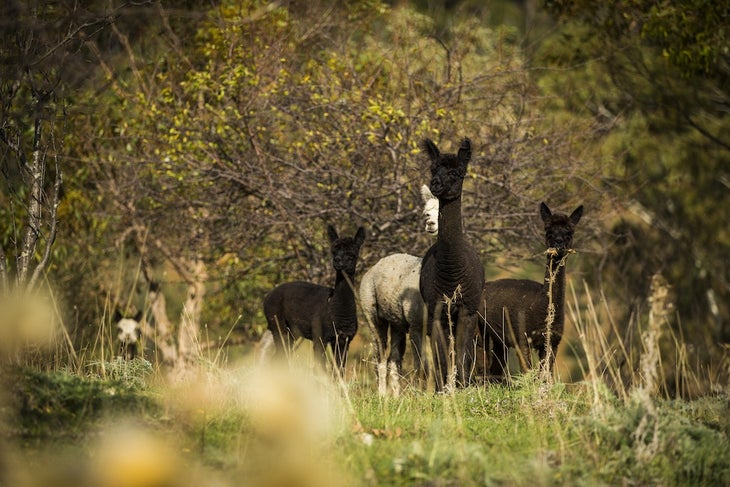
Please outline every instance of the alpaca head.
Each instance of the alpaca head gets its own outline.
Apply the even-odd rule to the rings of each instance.
[[[559,258],[564,256],[568,250],[572,249],[572,243],[575,227],[580,220],[583,212],[583,207],[582,205],[575,209],[570,216],[560,213],[552,213],[548,206],[544,202],[540,204],[540,214],[545,226],[546,244],[547,248],[553,248],[557,250]]]
[[[431,162],[430,168],[432,177],[430,184],[430,189],[433,194],[440,201],[449,202],[461,197],[462,185],[471,156],[471,144],[469,138],[464,138],[456,154],[442,154],[434,143],[429,139],[424,140],[423,144],[423,148],[427,153]]]
[[[359,227],[354,237],[339,237],[335,229],[332,225],[328,225],[327,229],[329,238],[330,239],[333,265],[336,271],[344,272],[350,275],[354,275],[360,248],[365,238],[365,231],[363,227]]]
[[[114,321],[116,322],[117,338],[122,344],[136,344],[141,335],[140,321],[142,317],[142,313],[140,310],[133,318],[125,318],[116,310],[114,317]]]
[[[428,186],[424,184],[421,188],[421,195],[424,203],[423,214],[425,222],[425,228],[428,233],[435,234],[438,232],[438,216],[439,204],[438,200],[431,192]]]

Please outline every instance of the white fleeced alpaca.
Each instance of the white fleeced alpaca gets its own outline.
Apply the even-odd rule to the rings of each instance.
[[[360,299],[366,320],[370,327],[375,349],[377,363],[376,370],[379,395],[387,395],[389,383],[391,393],[395,396],[400,395],[400,376],[407,335],[411,327],[422,326],[425,314],[424,304],[419,289],[419,280],[422,258],[403,253],[388,255],[379,261],[363,276],[360,287]],[[438,233],[438,200],[431,193],[427,185],[422,185],[421,192],[424,205],[423,214],[426,231],[431,234]],[[390,335],[390,351],[386,355],[389,333]]]

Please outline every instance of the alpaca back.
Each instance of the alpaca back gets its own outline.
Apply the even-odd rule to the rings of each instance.
[[[526,335],[533,340],[539,339],[545,327],[545,321],[547,309],[547,297],[544,292],[543,285],[535,281],[523,279],[502,279],[486,282],[484,286],[484,299],[486,303],[486,312],[485,316],[487,331],[496,339],[512,347],[517,346],[513,338]],[[506,327],[511,324],[512,333]]]
[[[407,331],[409,326],[420,321],[423,313],[423,302],[419,289],[419,278],[421,266],[421,258],[407,254],[401,253],[390,255],[379,260],[361,279],[360,294],[361,305],[370,323],[375,323],[379,320],[387,322],[394,326],[401,327]]]
[[[329,298],[332,293],[331,288],[303,281],[295,281],[282,284],[273,289],[264,299],[263,307],[265,316],[269,325],[269,329],[283,333],[287,329],[296,338],[301,337],[311,340],[313,339],[313,326],[319,323],[332,321],[329,306]],[[278,326],[282,330],[273,330]],[[306,314],[302,310],[307,310]]]

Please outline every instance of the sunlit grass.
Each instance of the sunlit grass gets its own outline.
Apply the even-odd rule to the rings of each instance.
[[[72,367],[40,372],[35,367],[5,367],[3,377],[6,383],[2,397],[2,479],[6,485],[32,486],[51,485],[101,486],[368,485],[727,485],[730,481],[730,401],[725,393],[708,394],[697,400],[672,400],[643,386],[637,378],[621,379],[626,362],[613,357],[642,355],[611,346],[613,325],[606,325],[588,290],[587,305],[574,300],[570,318],[578,333],[586,379],[573,383],[544,383],[537,372],[514,374],[506,385],[478,385],[442,395],[424,391],[407,383],[400,397],[379,397],[375,389],[373,365],[365,342],[352,354],[346,380],[333,380],[332,374],[318,371],[311,356],[311,345],[308,341],[286,353],[285,360],[256,365],[252,353],[234,362],[222,351],[203,355],[194,369],[176,384],[165,382],[152,364],[143,358],[128,363],[88,352]],[[714,384],[714,390],[722,391],[726,384]]]

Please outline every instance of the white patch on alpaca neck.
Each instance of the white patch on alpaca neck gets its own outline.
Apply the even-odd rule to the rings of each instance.
[[[140,326],[136,320],[128,318],[122,318],[117,324],[117,337],[120,342],[124,344],[136,344],[139,336]]]

